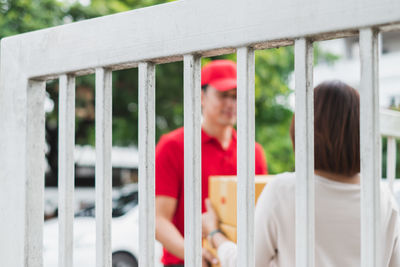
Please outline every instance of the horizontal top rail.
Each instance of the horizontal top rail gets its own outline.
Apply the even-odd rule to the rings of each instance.
[[[254,45],[257,49],[291,44],[295,38],[316,36],[318,40],[357,34],[356,29],[373,26],[385,26],[385,31],[397,26],[400,21],[400,0],[329,1],[309,0],[288,0],[276,1],[254,0],[250,1],[232,0],[203,0],[201,1],[179,1],[60,26],[3,39],[1,43],[1,58],[6,53],[14,53],[13,64],[18,64],[24,72],[26,78],[48,79],[64,73],[80,74],[93,72],[96,67],[109,67],[115,69],[122,69],[136,66],[137,62],[150,60],[161,63],[182,60],[181,55],[195,53],[207,56],[232,52],[233,48]],[[314,19],[309,19],[311,13]],[[225,12],[229,6],[229,13]]]

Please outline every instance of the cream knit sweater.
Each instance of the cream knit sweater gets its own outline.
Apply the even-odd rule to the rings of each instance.
[[[360,267],[360,185],[340,183],[315,175],[315,267]],[[271,266],[284,267],[295,267],[295,173],[283,173],[275,177],[264,189],[258,201],[255,214],[255,267]],[[383,237],[382,246],[382,264],[378,267],[400,267],[400,261],[400,224],[398,208],[386,185],[381,185],[381,195],[382,233]],[[236,267],[236,245],[231,242],[225,242],[217,249],[221,267]]]

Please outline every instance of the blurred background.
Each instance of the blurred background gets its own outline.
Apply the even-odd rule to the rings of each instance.
[[[265,149],[270,174],[294,170],[294,156],[289,135],[289,127],[292,119],[294,107],[294,82],[293,78],[294,64],[293,46],[256,51],[256,139]],[[138,75],[137,68],[113,72],[113,111],[112,126],[113,148],[112,152],[114,209],[113,214],[116,218],[124,215],[137,204],[138,160],[137,142],[138,138]],[[0,38],[26,32],[149,6],[170,2],[161,0],[0,0]],[[76,77],[76,103],[75,196],[77,217],[94,217],[95,153],[95,130],[94,75]],[[358,36],[315,43],[314,69],[314,84],[330,79],[340,79],[359,89],[360,70]],[[156,141],[164,134],[183,125],[183,62],[177,62],[156,66]],[[58,80],[47,82],[46,111],[46,138],[47,150],[46,155],[47,165],[45,179],[45,219],[57,217],[58,129]],[[381,35],[380,102],[382,108],[400,111],[400,32],[392,32]],[[382,177],[386,177],[386,139],[383,137],[382,148],[383,158]],[[400,142],[397,141],[397,158],[396,177],[400,177]],[[117,260],[113,266],[135,266],[131,258],[130,263],[126,260],[128,256],[121,254],[127,265],[117,265]],[[235,53],[218,57],[236,60]],[[214,58],[203,58],[203,64]],[[46,266],[57,266],[50,263]]]

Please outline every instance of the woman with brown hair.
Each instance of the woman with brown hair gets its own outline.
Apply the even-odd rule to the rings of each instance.
[[[322,267],[347,266],[360,266],[360,251],[361,235],[360,212],[360,158],[359,95],[357,91],[341,81],[329,81],[321,84],[314,89],[314,109],[315,197],[315,266]],[[290,267],[295,266],[295,173],[284,173],[276,176],[264,189],[258,200],[255,213],[255,237],[256,267],[267,266]],[[399,213],[395,201],[386,186],[382,185],[381,192],[382,258],[382,262],[379,266],[400,267],[399,220]],[[236,245],[225,238],[218,230],[217,217],[208,201],[208,212],[203,215],[203,234],[208,235],[211,242],[218,250],[218,256],[222,267],[236,266]],[[294,119],[293,119],[290,131],[294,149]]]

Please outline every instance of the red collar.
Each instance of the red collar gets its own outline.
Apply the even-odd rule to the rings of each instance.
[[[206,143],[211,141],[214,140],[218,142],[219,144],[219,142],[215,137],[211,136],[204,131],[202,127],[201,133],[202,143]],[[231,139],[232,137],[231,143],[233,139],[234,142],[235,140],[236,142],[237,136],[237,135],[236,131],[232,126],[232,134]]]

